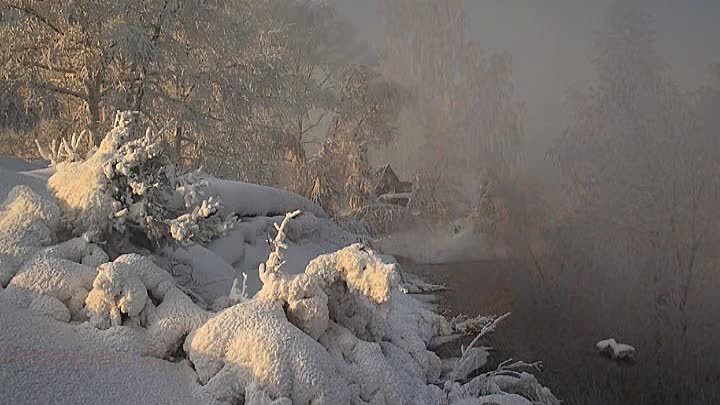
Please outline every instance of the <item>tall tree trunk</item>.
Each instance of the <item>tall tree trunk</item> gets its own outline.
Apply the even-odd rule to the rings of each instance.
[[[136,87],[134,93],[133,105],[132,107],[133,111],[137,111],[140,112],[142,107],[142,103],[144,95],[145,85],[145,80],[146,70],[144,66],[140,69],[139,75],[140,75],[139,79],[136,83]]]
[[[100,107],[101,95],[100,82],[99,78],[100,74],[96,73],[95,75],[91,75],[86,81],[86,90],[87,92],[86,107],[88,115],[88,127],[92,135],[92,141],[94,145],[98,145],[101,139],[99,133],[101,117],[100,116]]]
[[[182,156],[182,152],[183,129],[182,125],[177,125],[175,130],[174,141],[174,154],[177,167],[181,167]]]
[[[307,155],[302,142],[304,131],[303,121],[300,117],[297,121],[297,134],[290,134],[291,139],[288,152],[294,175],[292,181],[292,187],[295,192],[305,195],[309,192],[307,185],[307,175],[306,171],[307,165]]]

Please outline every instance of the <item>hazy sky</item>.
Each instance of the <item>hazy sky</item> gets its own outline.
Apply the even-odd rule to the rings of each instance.
[[[512,56],[516,98],[525,104],[527,136],[531,139],[546,139],[560,132],[566,120],[563,98],[569,88],[586,88],[589,81],[594,78],[591,62],[595,32],[601,28],[607,11],[614,0],[466,0],[466,9],[470,32],[486,50],[507,52]],[[720,0],[648,0],[648,11],[653,19],[658,36],[658,46],[675,77],[685,85],[694,87],[711,79],[710,64],[720,63]],[[361,36],[375,42],[382,38],[382,27],[377,16],[377,0],[336,0],[341,13],[356,22]]]

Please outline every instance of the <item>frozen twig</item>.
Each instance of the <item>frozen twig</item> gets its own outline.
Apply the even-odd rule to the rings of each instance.
[[[519,361],[513,362],[513,359],[508,359],[500,364],[497,369],[495,373],[506,371],[512,371],[523,368],[531,368],[541,372],[542,365],[540,361],[529,363],[523,361]]]
[[[499,323],[510,315],[510,312],[498,317],[489,318],[489,321],[483,325],[480,331],[467,347],[461,345],[461,356],[455,364],[452,371],[449,375],[453,381],[464,378],[473,370],[468,368],[467,363],[476,360],[481,357],[481,351],[487,352],[490,348],[485,348],[473,349],[482,337],[495,331]]]
[[[274,250],[270,255],[267,261],[267,270],[272,270],[277,271],[285,263],[284,258],[284,252],[287,248],[285,241],[287,236],[285,230],[290,220],[300,215],[301,211],[299,210],[287,214],[279,226],[276,222],[274,226],[277,231],[277,235],[270,243]]]
[[[487,324],[483,326],[481,330],[478,334],[473,340],[467,347],[462,346],[461,349],[462,356],[461,361],[465,356],[468,350],[470,349],[484,336],[495,331],[498,324],[503,320],[511,315],[509,312],[503,315],[496,318]]]
[[[247,274],[242,272],[243,279],[241,288],[239,285],[239,280],[236,278],[233,283],[230,293],[228,297],[229,305],[231,306],[239,303],[244,302],[248,299],[247,290]]]

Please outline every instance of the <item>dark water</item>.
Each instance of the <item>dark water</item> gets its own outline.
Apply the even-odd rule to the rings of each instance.
[[[525,265],[508,260],[438,265],[418,265],[403,263],[403,269],[447,286],[448,290],[442,293],[441,311],[448,315],[466,314],[471,315],[513,313],[499,327],[497,332],[486,342],[496,349],[494,363],[510,358],[527,361],[543,361],[543,371],[536,374],[543,384],[548,385],[565,404],[621,405],[656,404],[720,404],[720,381],[700,372],[691,378],[697,392],[674,385],[673,377],[669,376],[661,383],[659,375],[647,373],[654,359],[639,346],[635,364],[619,364],[603,357],[595,350],[595,342],[609,337],[606,323],[603,327],[598,320],[603,309],[587,302],[585,290],[595,288],[591,285],[550,290],[538,285]],[[626,330],[634,325],[623,325]]]

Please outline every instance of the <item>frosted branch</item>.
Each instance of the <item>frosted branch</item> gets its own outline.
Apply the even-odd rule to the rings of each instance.
[[[461,352],[462,354],[461,363],[466,356],[466,353],[484,336],[495,331],[499,323],[503,320],[511,315],[511,313],[508,313],[496,318],[484,326],[478,334],[468,346],[467,348],[461,346]]]
[[[56,139],[49,145],[47,150],[41,146],[36,138],[35,141],[38,151],[42,158],[49,161],[51,166],[55,166],[60,163],[67,162],[78,162],[83,160],[79,152],[83,139],[87,137],[89,146],[92,138],[90,131],[83,130],[79,135],[74,132],[69,141],[66,138],[62,137],[59,144]]]
[[[285,230],[289,222],[294,218],[301,214],[300,210],[285,214],[285,217],[279,226],[276,222],[274,226],[277,231],[276,237],[269,243],[273,246],[274,250],[269,257],[266,265],[268,270],[274,269],[276,272],[285,263],[284,258],[284,252],[287,248],[285,241],[287,236]]]

